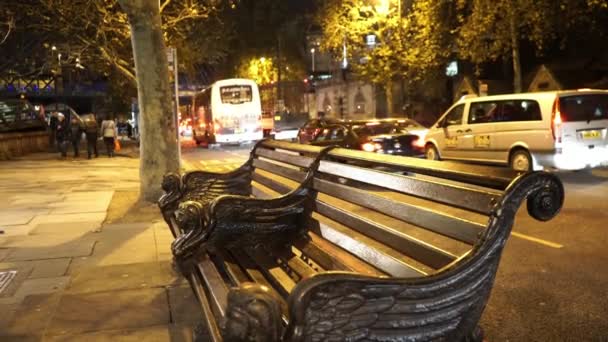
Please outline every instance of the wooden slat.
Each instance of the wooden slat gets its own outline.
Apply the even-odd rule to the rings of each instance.
[[[262,250],[249,253],[247,253],[251,259],[259,266],[259,268],[266,277],[274,286],[276,288],[282,292],[284,296],[288,296],[296,285],[296,281],[289,276],[281,267],[274,258]]]
[[[297,274],[300,279],[307,278],[314,276],[317,272],[309,265],[298,256],[291,251],[283,251],[276,253],[276,257],[286,263],[289,268],[290,269]],[[274,256],[275,251],[273,251]]]
[[[350,254],[339,247],[312,232],[308,232],[309,240],[299,240],[294,242],[294,246],[300,250],[307,256],[326,270],[337,271],[344,271],[353,272],[373,276],[381,276],[386,274]]]
[[[282,194],[284,194],[289,192],[293,189],[282,183],[280,183],[267,177],[256,172],[255,172],[252,177],[253,180],[271,189],[272,190]]]
[[[254,167],[261,169],[268,172],[273,173],[292,180],[297,182],[301,182],[306,178],[306,173],[299,170],[293,169],[266,161],[258,159],[254,159],[253,163]]]
[[[268,148],[278,149],[282,149],[290,151],[306,153],[311,154],[318,154],[322,149],[321,147],[310,145],[300,144],[287,142],[283,141],[273,140],[268,140],[261,143],[261,146]]]
[[[256,155],[259,156],[296,166],[306,168],[310,167],[314,159],[304,156],[297,156],[281,152],[262,148],[258,148],[255,152]]]
[[[379,244],[357,232],[337,226],[330,225],[315,218],[311,218],[309,223],[313,232],[336,245],[340,246],[351,254],[356,256],[367,263],[395,277],[419,277],[427,274],[427,273],[405,262],[404,258],[399,254],[395,252],[391,252],[386,246]]]
[[[369,164],[380,166],[387,166],[395,169],[423,174],[458,181],[489,187],[500,190],[505,190],[512,181],[521,173],[505,168],[484,166],[453,162],[425,160],[418,158],[394,156],[338,148],[329,152],[329,156],[342,160],[350,160],[358,163]]]
[[[356,189],[346,186],[315,178],[314,183],[314,188],[322,193],[371,209],[395,218],[469,244],[474,244],[477,239],[478,233],[486,228],[483,225],[446,214],[429,208],[406,203],[385,198],[372,193]]]
[[[228,287],[214,264],[208,256],[205,256],[197,265],[202,282],[206,290],[206,294],[211,306],[211,308],[216,318],[220,317],[225,318],[225,310],[227,303]]]
[[[219,325],[213,313],[206,295],[204,288],[202,287],[196,274],[192,273],[188,278],[188,280],[194,293],[198,300],[203,316],[204,323],[207,328],[209,333],[208,337],[210,342],[221,342],[223,341],[220,330]]]
[[[247,274],[251,281],[255,283],[266,287],[278,298],[283,298],[280,303],[282,314],[282,319],[284,324],[287,324],[288,320],[288,309],[286,299],[287,295],[283,289],[275,287],[266,277],[264,274],[250,257],[242,250],[235,251],[235,249],[225,253],[227,260],[234,260],[234,263],[240,265]]]
[[[238,287],[243,283],[251,281],[251,280],[243,271],[239,266],[237,262],[228,254],[223,251],[219,251],[214,259],[216,265],[221,265],[219,268],[223,270],[227,277],[230,281],[232,287]]]
[[[469,210],[487,215],[491,212],[493,205],[498,202],[503,192],[490,189],[482,190],[478,187],[472,188],[434,181],[396,174],[390,173],[333,162],[322,161],[319,168],[321,172],[354,180],[382,187],[411,195],[454,206],[455,207]]]
[[[456,256],[435,246],[431,245],[397,230],[344,210],[335,207],[322,201],[317,201],[316,206],[316,211],[325,216],[333,220],[341,223],[358,232],[376,240],[432,268],[437,269],[441,268],[455,260]]]
[[[280,297],[286,299],[289,293],[287,288],[291,289],[295,284],[286,288],[279,283],[274,280],[273,277],[267,278],[265,275],[262,265],[258,265],[250,256],[240,249],[239,251],[231,251],[231,253],[234,258],[243,268],[248,275],[254,282],[267,287],[272,290]]]

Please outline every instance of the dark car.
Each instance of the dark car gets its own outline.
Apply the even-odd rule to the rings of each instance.
[[[26,100],[20,99],[0,99],[0,132],[24,131],[41,130],[45,130],[47,126],[43,116],[40,113],[31,103]]]
[[[315,138],[315,136],[321,132],[321,130],[330,125],[336,124],[340,122],[339,120],[329,119],[313,119],[306,122],[306,124],[301,127],[298,132],[297,137],[297,141],[304,144],[309,143]]]
[[[413,156],[420,156],[424,155],[424,136],[427,129],[411,120],[411,122],[402,121],[367,121],[345,122],[338,124],[329,125],[317,134],[311,142],[312,145],[322,146],[337,145],[346,148],[386,154]]]

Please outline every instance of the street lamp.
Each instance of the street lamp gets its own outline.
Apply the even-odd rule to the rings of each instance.
[[[378,0],[378,2],[375,6],[376,11],[377,13],[382,15],[386,15],[389,13],[390,7],[390,0]]]
[[[312,59],[312,72],[314,75],[315,69],[315,52],[316,52],[315,48],[311,48],[310,53],[311,51]]]
[[[377,0],[377,4],[374,6],[377,13],[385,16],[389,14],[390,12],[390,8],[391,0]],[[397,0],[398,7],[397,9],[399,17],[401,17],[401,4],[402,0]]]

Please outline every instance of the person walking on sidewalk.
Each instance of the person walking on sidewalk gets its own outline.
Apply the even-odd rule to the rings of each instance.
[[[92,113],[84,116],[85,132],[87,144],[87,151],[88,159],[92,159],[92,155],[94,154],[96,158],[99,156],[97,146],[98,131],[98,127],[97,120],[95,114]]]
[[[113,157],[114,153],[115,139],[117,139],[117,132],[116,123],[111,119],[106,119],[102,121],[101,130],[107,153],[109,157]]]
[[[62,113],[57,113],[56,137],[57,145],[58,149],[61,154],[61,159],[67,159],[67,146],[69,138],[69,129],[66,122],[65,117]]]
[[[83,128],[81,122],[74,116],[72,116],[70,126],[70,139],[73,147],[74,153],[74,158],[78,158],[79,156],[79,150],[80,142],[82,139]]]

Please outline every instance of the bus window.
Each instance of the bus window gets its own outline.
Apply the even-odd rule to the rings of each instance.
[[[221,99],[222,103],[238,104],[252,101],[252,90],[251,86],[243,85],[237,85],[233,86],[224,86],[220,88]]]

